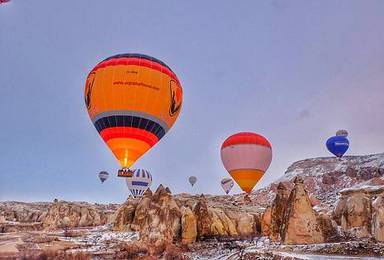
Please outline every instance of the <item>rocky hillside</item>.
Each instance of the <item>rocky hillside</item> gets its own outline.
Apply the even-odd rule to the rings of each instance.
[[[320,158],[304,160],[294,163],[280,180],[263,189],[246,196],[242,194],[221,196],[204,195],[196,196],[185,194],[172,195],[170,189],[160,185],[154,193],[148,189],[142,198],[129,198],[121,205],[104,205],[75,202],[55,201],[51,203],[32,203],[4,202],[0,203],[0,233],[4,233],[33,230],[40,230],[44,233],[64,228],[93,227],[107,224],[113,234],[134,234],[135,244],[130,244],[126,251],[130,253],[133,245],[139,252],[145,251],[149,255],[158,255],[175,250],[186,250],[194,255],[193,250],[199,251],[207,245],[221,243],[222,249],[243,248],[231,242],[236,241],[244,242],[249,254],[258,254],[259,247],[254,242],[255,238],[270,241],[262,246],[268,247],[265,253],[269,254],[268,248],[273,247],[275,251],[286,250],[290,245],[297,249],[299,245],[314,245],[313,247],[302,247],[304,251],[318,252],[315,245],[326,245],[328,251],[340,252],[339,248],[342,244],[346,255],[352,253],[348,248],[351,243],[358,243],[358,250],[352,250],[354,254],[375,255],[384,255],[384,170],[383,166],[384,154],[355,157],[347,157],[340,160],[333,158]],[[215,246],[207,249],[215,255],[218,250]]]
[[[383,226],[384,170],[383,166],[384,154],[355,157],[350,156],[341,160],[334,158],[319,158],[300,161],[289,167],[285,175],[277,182],[262,190],[257,191],[250,195],[250,199],[241,194],[232,196],[194,196],[183,194],[172,196],[169,190],[161,187],[153,194],[149,191],[141,200],[129,199],[117,212],[114,226],[115,230],[138,231],[142,240],[152,242],[162,239],[167,242],[178,241],[188,244],[214,237],[219,239],[262,236],[267,236],[273,241],[285,244],[315,244],[329,242],[351,241],[363,238],[383,242],[384,231]]]
[[[230,196],[219,196],[205,195],[208,207],[212,205],[223,208],[237,206],[245,210],[262,212],[274,200],[278,185],[281,181],[289,190],[293,188],[293,179],[298,176],[302,178],[304,182],[304,186],[310,197],[312,204],[317,205],[319,204],[324,205],[334,206],[341,190],[348,188],[358,188],[384,185],[384,153],[372,155],[362,156],[348,156],[344,157],[340,160],[336,158],[332,157],[308,159],[296,162],[291,165],[280,179],[264,188],[253,192],[250,196],[251,201],[244,201],[242,194]],[[54,203],[45,202],[29,203],[9,201],[10,202],[0,202],[0,215],[3,215],[7,221],[21,222],[25,223],[42,222],[50,208]],[[109,214],[117,209],[118,205],[114,204],[92,204],[85,202],[72,202],[74,204],[93,208],[100,212]],[[190,206],[198,201],[198,197],[187,194],[179,194],[174,197]]]
[[[253,192],[251,196],[253,206],[266,207],[271,204],[275,196],[278,184],[282,181],[288,189],[293,189],[293,181],[295,177],[300,177],[303,179],[305,188],[309,195],[312,203],[315,205],[321,204],[330,208],[334,207],[338,197],[338,193],[345,188],[371,186],[377,186],[384,185],[384,153],[379,154],[362,156],[345,156],[340,160],[334,157],[327,157],[308,159],[296,162],[290,166],[282,177],[275,182],[264,188]],[[241,197],[241,194],[234,197]]]
[[[2,232],[11,232],[35,230],[50,229],[57,229],[63,227],[63,220],[66,216],[67,223],[64,224],[69,227],[94,226],[102,225],[111,222],[114,213],[119,206],[115,204],[93,204],[85,202],[75,202],[57,201],[56,199],[53,203],[47,202],[43,202],[29,203],[9,201],[5,202],[0,202],[0,227]]]
[[[169,245],[182,243],[193,249],[195,243],[202,244],[213,240],[220,241],[246,240],[255,238],[266,237],[276,245],[276,250],[280,250],[282,245],[311,245],[329,243],[328,249],[338,248],[341,243],[346,243],[346,254],[350,253],[347,247],[350,242],[359,241],[362,253],[369,254],[382,254],[384,247],[384,187],[380,186],[375,187],[347,189],[340,192],[341,196],[336,204],[335,209],[328,210],[324,208],[320,209],[313,205],[305,187],[303,178],[297,176],[290,184],[293,188],[286,187],[285,182],[279,182],[274,201],[261,213],[260,208],[247,205],[247,199],[240,203],[235,199],[229,199],[223,204],[224,197],[188,196],[184,195],[172,196],[170,190],[161,186],[153,193],[148,190],[140,200],[131,198],[116,211],[113,231],[135,232],[139,233],[139,240],[151,255],[161,254]]]
[[[36,222],[41,222],[44,218],[47,212],[47,208],[49,207],[50,203],[46,202],[26,203],[22,202],[8,201],[6,202],[0,202],[0,216],[3,216],[4,220],[15,222],[31,223]]]

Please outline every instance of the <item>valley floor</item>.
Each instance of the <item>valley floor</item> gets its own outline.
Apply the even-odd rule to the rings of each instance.
[[[292,245],[290,246],[277,244],[272,242],[267,237],[260,237],[250,241],[208,241],[196,243],[190,247],[190,252],[186,254],[193,259],[216,259],[214,260],[235,259],[293,259],[297,260],[302,259],[318,260],[325,259],[384,259],[384,244],[379,244],[368,241],[358,241],[338,243],[331,243],[311,245]]]
[[[43,231],[4,233],[0,234],[0,259],[17,259],[24,258],[31,259],[36,258],[42,255],[54,257],[59,256],[66,258],[70,258],[76,255],[80,259],[115,259],[119,256],[118,252],[128,244],[138,242],[139,237],[137,233],[131,232],[112,232],[109,225],[92,228],[83,228],[69,229],[65,237],[64,231],[41,232]],[[220,240],[212,239],[202,242],[198,242],[186,247],[182,247],[182,254],[188,259],[275,259],[308,259],[312,260],[331,259],[384,259],[384,244],[376,243],[367,240],[337,243],[333,243],[312,245],[298,245],[294,246],[282,245],[271,242],[267,237],[260,237],[252,240]],[[132,256],[142,256],[139,251],[134,251]]]

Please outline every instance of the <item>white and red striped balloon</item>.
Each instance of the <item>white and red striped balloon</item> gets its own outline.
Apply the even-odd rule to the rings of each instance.
[[[264,137],[258,134],[249,132],[240,132],[229,137],[225,140],[221,148],[221,157],[225,168],[236,182],[245,192],[249,193],[265,173],[271,163],[272,157],[272,149],[268,140]]]

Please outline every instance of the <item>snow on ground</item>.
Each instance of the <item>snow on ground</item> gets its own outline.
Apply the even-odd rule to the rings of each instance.
[[[383,185],[373,185],[368,182],[370,181],[365,181],[367,182],[360,183],[350,188],[347,188],[340,190],[340,193],[352,192],[354,191],[365,190],[371,192],[378,192],[384,189]]]
[[[302,254],[298,253],[284,252],[275,252],[275,255],[283,257],[290,257],[294,259],[313,260],[322,260],[341,259],[353,259],[368,260],[372,260],[383,259],[383,257],[362,257],[346,256],[328,255],[330,256],[322,255]]]
[[[90,229],[84,236],[74,237],[63,237],[59,239],[65,241],[70,241],[75,243],[81,245],[82,249],[80,251],[94,252],[103,251],[108,251],[111,247],[120,243],[125,243],[131,241],[135,241],[139,239],[139,235],[138,232],[120,232],[112,231],[110,225],[103,225],[105,226],[100,226]],[[81,231],[76,229],[70,231]]]
[[[373,167],[374,168],[384,168],[384,153],[379,154],[370,155],[362,156],[345,156],[340,159],[333,157],[325,157],[302,160],[294,163],[288,168],[283,177],[282,177],[276,182],[287,181],[291,181],[295,176],[299,175],[307,177],[311,176],[314,177],[323,174],[327,172],[338,171],[346,171],[348,167],[353,166],[353,168],[358,169]]]
[[[284,245],[272,241],[266,237],[260,237],[252,240],[236,241],[217,241],[213,240],[202,243],[197,243],[190,248],[191,252],[187,254],[191,259],[207,260],[209,259],[218,260],[222,260],[226,259],[231,260],[246,258],[247,259],[279,259],[285,257],[289,259],[318,260],[343,259],[364,259],[369,260],[384,259],[384,257],[367,256],[370,255],[382,255],[383,244],[376,243],[372,244],[368,243],[370,241],[361,241],[317,244],[313,245]],[[363,256],[358,256],[360,254]]]
[[[244,240],[220,241],[214,240],[202,242],[197,242],[191,246],[191,252],[187,254],[191,259],[206,260],[210,259],[211,260],[238,259],[240,259],[240,255],[247,252],[251,248],[256,249],[261,249],[269,251],[278,246],[272,242],[266,237],[259,237],[252,240]]]

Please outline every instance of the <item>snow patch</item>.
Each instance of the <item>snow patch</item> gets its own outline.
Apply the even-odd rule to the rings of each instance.
[[[89,230],[89,233],[84,236],[79,237],[75,237],[61,238],[61,240],[75,242],[73,243],[79,244],[86,248],[85,250],[81,249],[77,250],[76,248],[74,251],[81,251],[94,252],[107,251],[111,249],[111,245],[116,245],[120,243],[125,242],[123,243],[139,240],[139,232],[121,232],[111,231],[111,225],[105,225],[103,226],[99,226]]]

